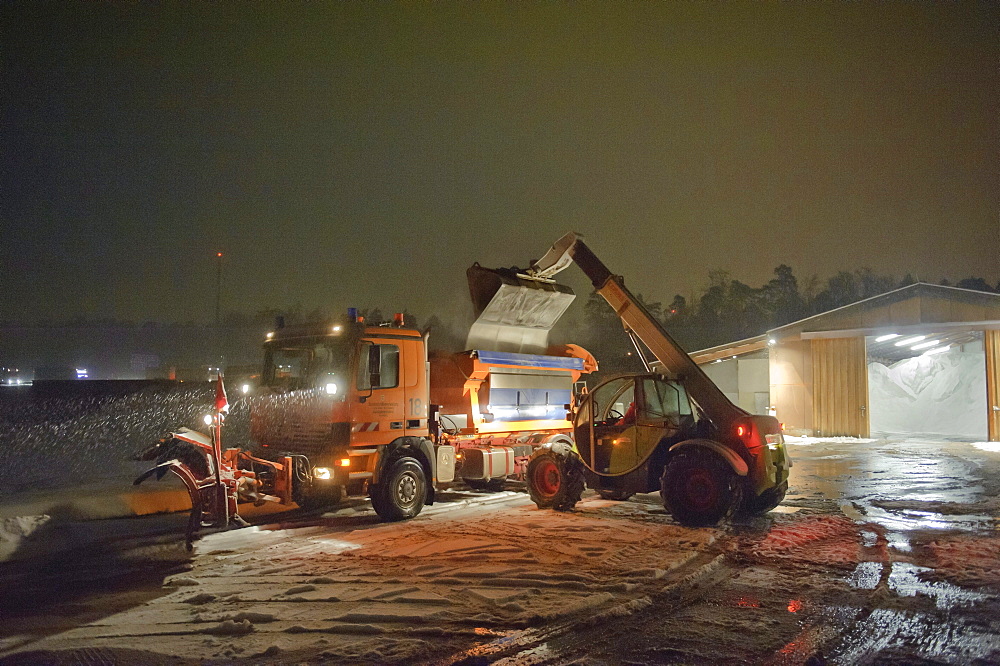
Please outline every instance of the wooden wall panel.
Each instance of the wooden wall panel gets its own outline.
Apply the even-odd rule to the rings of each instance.
[[[988,425],[989,441],[1000,441],[1000,396],[1000,330],[987,330],[984,337],[986,356]]]
[[[867,363],[864,337],[817,339],[812,340],[813,398],[813,427],[818,436],[844,436],[867,437],[869,433]]]

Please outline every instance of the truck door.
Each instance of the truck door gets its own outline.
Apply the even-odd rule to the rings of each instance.
[[[400,358],[400,340],[385,340],[371,339],[361,341],[358,357],[356,384],[358,399],[351,409],[351,445],[356,446],[367,446],[387,444],[404,434],[405,423],[404,408],[404,388],[401,383]]]
[[[400,341],[402,357],[401,356],[402,381],[405,402],[404,409],[404,428],[406,436],[428,436],[428,393],[426,356],[424,352],[424,340],[418,339]]]

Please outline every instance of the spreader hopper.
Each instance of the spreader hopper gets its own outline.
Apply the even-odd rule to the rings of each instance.
[[[466,271],[476,318],[470,330],[465,348],[544,355],[548,345],[548,334],[575,298],[574,290],[548,279],[531,278],[513,269],[487,269],[476,263]]]

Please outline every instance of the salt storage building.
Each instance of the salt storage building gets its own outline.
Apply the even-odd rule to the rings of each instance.
[[[763,335],[695,352],[691,356],[736,404],[753,413],[773,413],[785,424],[787,433],[826,436],[920,435],[972,441],[1000,441],[1000,294],[918,283],[776,328]]]

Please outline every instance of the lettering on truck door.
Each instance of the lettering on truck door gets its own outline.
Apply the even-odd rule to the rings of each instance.
[[[386,444],[403,435],[405,426],[404,403],[404,389],[400,381],[400,340],[382,341],[374,339],[361,341],[356,383],[359,399],[352,410],[352,423],[351,444],[359,446]]]

